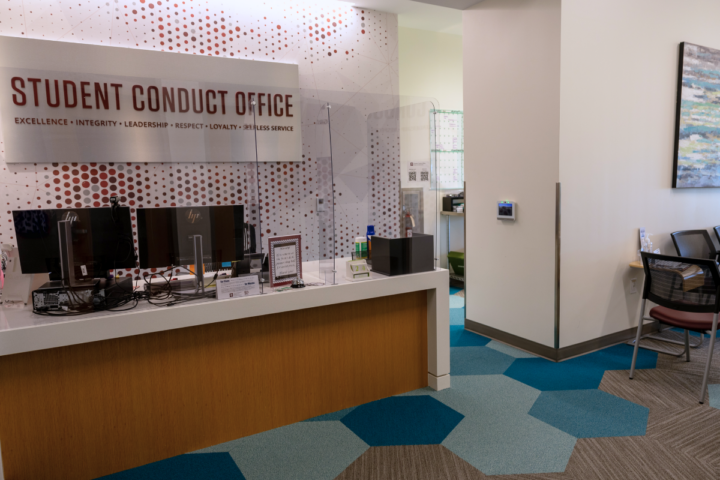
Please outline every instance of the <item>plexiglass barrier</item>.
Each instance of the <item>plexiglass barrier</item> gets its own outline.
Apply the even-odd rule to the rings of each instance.
[[[335,258],[351,258],[355,249],[355,238],[367,236],[368,226],[373,226],[375,235],[392,238],[407,236],[414,232],[438,236],[438,194],[434,181],[435,166],[433,157],[434,141],[430,134],[430,114],[438,105],[436,101],[423,98],[361,93],[350,95],[344,92],[316,92],[317,103],[321,105],[329,104],[332,169],[325,167],[324,172],[332,171],[335,202],[334,222],[335,226]],[[323,160],[329,160],[330,156],[323,156]]]

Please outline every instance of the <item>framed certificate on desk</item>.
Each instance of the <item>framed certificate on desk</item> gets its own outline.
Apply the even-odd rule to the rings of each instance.
[[[269,262],[270,284],[272,288],[291,284],[295,278],[302,278],[301,241],[301,235],[290,235],[288,236],[272,237],[268,239],[269,251]]]

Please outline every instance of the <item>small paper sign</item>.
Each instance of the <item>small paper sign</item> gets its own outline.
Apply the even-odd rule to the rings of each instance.
[[[424,183],[430,181],[430,166],[429,162],[410,162],[408,168],[408,183],[414,184],[417,183]]]
[[[217,299],[221,300],[223,299],[240,298],[253,295],[260,295],[258,276],[253,274],[233,278],[223,279],[217,279]]]
[[[275,263],[274,264],[276,277],[281,277],[297,275],[297,262],[296,249],[295,245],[288,245],[286,246],[278,246],[273,250]]]

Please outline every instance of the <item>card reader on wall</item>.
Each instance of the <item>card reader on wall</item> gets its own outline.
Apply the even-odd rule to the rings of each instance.
[[[515,220],[516,206],[515,202],[503,201],[499,201],[497,205],[497,218],[505,220]]]

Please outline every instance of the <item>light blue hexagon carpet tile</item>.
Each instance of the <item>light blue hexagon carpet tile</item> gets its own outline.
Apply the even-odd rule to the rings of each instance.
[[[720,384],[708,385],[709,405],[714,408],[720,409]]]
[[[426,388],[309,419],[301,422],[104,477],[110,480],[283,480],[320,480],[453,479],[468,480],[494,478],[505,480],[536,479],[720,479],[720,427],[720,358],[716,358],[710,375],[709,398],[703,406],[697,403],[709,342],[692,351],[692,361],[640,349],[635,379],[627,379],[633,347],[622,344],[558,363],[552,362],[465,330],[464,291],[451,288],[450,319],[452,388],[438,392]],[[643,339],[644,343],[671,349],[666,343]],[[668,335],[681,340],[681,333],[671,331]]]

